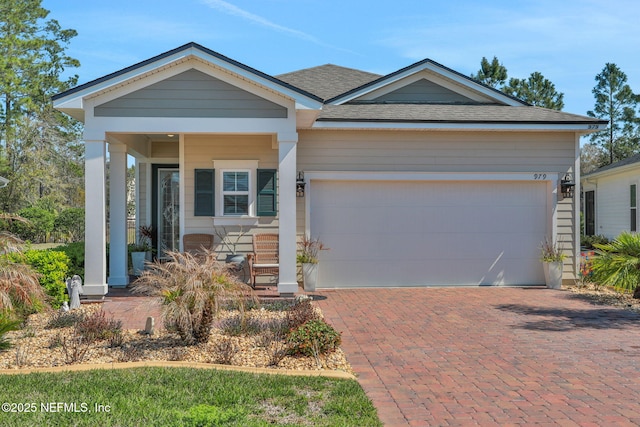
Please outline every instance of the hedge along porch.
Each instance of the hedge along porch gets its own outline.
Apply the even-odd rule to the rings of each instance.
[[[181,235],[192,232],[213,232],[213,225],[242,225],[246,228],[268,228],[280,234],[280,270],[278,288],[279,294],[292,294],[298,290],[296,275],[296,110],[317,110],[321,104],[318,98],[197,45],[190,44],[61,94],[54,98],[55,107],[83,122],[86,151],[86,216],[85,293],[91,297],[101,297],[106,294],[108,286],[122,287],[128,285],[128,268],[126,230],[126,195],[125,180],[128,154],[136,158],[138,201],[143,201],[138,212],[137,224],[156,224],[159,230],[157,241],[159,251],[180,250]],[[106,277],[105,192],[105,166],[107,146],[110,157],[110,230],[109,277]],[[277,188],[263,188],[276,182]],[[234,187],[223,186],[225,179]]]

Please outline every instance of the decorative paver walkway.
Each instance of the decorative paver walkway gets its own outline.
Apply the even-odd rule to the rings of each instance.
[[[608,306],[594,305],[570,292],[533,288],[494,288],[367,289],[324,291],[314,293],[327,320],[343,334],[343,348],[364,389],[377,408],[380,417],[386,426],[546,425],[575,426],[639,426],[640,420],[640,314]]]

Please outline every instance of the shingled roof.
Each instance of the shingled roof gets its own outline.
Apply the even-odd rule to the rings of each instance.
[[[305,69],[280,75],[275,76],[277,79],[317,96],[325,100],[330,99],[382,77],[381,75],[335,65],[331,64],[324,65]]]
[[[355,104],[325,105],[316,121],[359,121],[437,123],[530,123],[553,124],[576,124],[588,122],[601,123],[601,120],[583,116],[538,107],[524,106],[480,105],[412,104]]]
[[[591,176],[623,167],[628,166],[635,164],[640,163],[640,152],[634,155],[627,158],[611,164],[604,166],[593,171],[583,175],[583,177]]]
[[[365,102],[360,101],[332,104],[333,100],[347,93],[389,77],[354,69],[330,64],[319,66],[274,76],[278,79],[324,100],[324,105],[316,121],[321,122],[394,122],[417,123],[453,123],[534,124],[579,124],[592,123],[601,125],[607,123],[602,120],[528,105],[520,101],[520,105],[503,105],[497,102],[492,104],[473,103],[469,104],[377,102],[373,101]],[[490,88],[498,94],[503,93]],[[477,83],[470,79],[469,83]]]
[[[80,120],[84,117],[82,98],[157,69],[193,57],[231,70],[238,75],[292,98],[305,108],[320,109],[317,122],[325,122],[325,127],[344,122],[463,123],[482,123],[539,124],[588,126],[589,131],[599,130],[608,121],[557,111],[534,107],[428,59],[423,60],[384,76],[360,70],[328,64],[274,76],[266,74],[195,43],[190,43],[124,69],[53,96],[57,108]],[[409,78],[406,84],[411,84],[411,76],[422,72],[452,84],[445,84],[445,90],[460,90],[471,96],[466,102],[464,94],[457,98],[444,99],[435,97],[423,100],[402,101],[402,97],[395,100],[386,97],[366,98],[367,94]]]

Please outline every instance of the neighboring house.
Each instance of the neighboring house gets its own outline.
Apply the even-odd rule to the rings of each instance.
[[[54,107],[85,123],[86,167],[86,293],[97,296],[105,295],[108,285],[124,286],[128,284],[126,240],[126,185],[127,154],[136,157],[138,224],[153,224],[158,231],[159,254],[168,249],[179,249],[182,234],[213,231],[213,225],[242,226],[251,232],[276,231],[280,238],[279,294],[297,292],[296,240],[305,232],[321,239],[330,250],[321,252],[319,287],[346,287],[492,285],[533,285],[545,283],[538,250],[544,238],[560,240],[569,257],[564,268],[567,280],[575,273],[579,207],[574,198],[559,195],[560,181],[566,176],[578,179],[580,135],[605,128],[606,121],[531,106],[428,59],[384,76],[329,64],[273,77],[196,44],[192,43],[54,96]],[[106,278],[104,166],[107,143],[110,157],[110,276]],[[304,197],[296,197],[296,180],[303,173],[306,185]]]
[[[623,160],[606,166],[584,175],[581,179],[582,195],[582,207],[585,235],[603,235],[609,239],[613,239],[623,232],[636,232],[640,226],[638,215],[638,193],[640,185],[640,153]]]

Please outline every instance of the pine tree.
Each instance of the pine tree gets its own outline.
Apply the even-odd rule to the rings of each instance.
[[[490,63],[485,57],[482,58],[480,70],[474,76],[472,73],[471,77],[485,84],[494,88],[497,88],[505,83],[507,79],[507,69],[498,60],[495,55]]]
[[[78,82],[75,75],[62,81],[61,76],[67,69],[79,66],[79,62],[65,54],[66,47],[71,39],[77,35],[76,30],[62,29],[55,19],[46,20],[50,12],[41,6],[42,0],[0,0],[0,90],[0,174],[10,180],[9,184],[0,194],[3,211],[15,212],[29,202],[28,197],[41,193],[41,188],[25,188],[25,180],[36,174],[39,181],[52,184],[51,173],[64,174],[57,168],[67,169],[71,167],[68,163],[67,150],[78,150],[68,144],[77,141],[80,127],[78,123],[53,109],[50,96],[73,86]]]
[[[540,72],[534,72],[526,79],[511,78],[508,85],[501,89],[506,93],[516,97],[532,105],[550,109],[561,110],[564,106],[563,98],[565,94],[557,92],[554,84],[543,76]]]
[[[638,95],[634,94],[631,88],[627,83],[627,76],[616,64],[606,63],[602,71],[595,77],[596,85],[592,91],[595,98],[594,110],[586,112],[591,117],[609,120],[609,128],[591,135],[591,141],[603,147],[608,154],[609,163],[624,159],[638,152],[638,144],[639,140],[637,130],[638,118],[636,114],[638,103]]]

